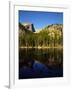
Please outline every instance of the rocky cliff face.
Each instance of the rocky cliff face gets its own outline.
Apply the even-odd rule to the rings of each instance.
[[[23,31],[24,28],[24,30],[28,30],[32,32],[35,32],[35,29],[33,24],[27,23],[23,23],[25,24],[19,24],[19,29],[20,27]]]
[[[53,30],[60,30],[62,33],[63,29],[63,25],[61,24],[51,24],[53,25],[49,25],[44,28],[44,29]]]

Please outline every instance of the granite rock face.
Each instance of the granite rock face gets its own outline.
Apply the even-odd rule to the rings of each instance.
[[[35,29],[33,24],[29,23],[23,23],[25,24],[19,23],[19,29],[24,30],[28,30],[32,32],[35,32]]]
[[[27,30],[32,31],[30,32],[35,32],[35,29],[33,24],[29,23],[25,23],[21,25],[23,26],[20,28]]]

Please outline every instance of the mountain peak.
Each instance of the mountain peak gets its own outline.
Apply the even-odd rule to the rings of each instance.
[[[25,28],[25,29],[30,31],[35,32],[35,29],[33,24],[31,23],[22,23],[22,24]]]

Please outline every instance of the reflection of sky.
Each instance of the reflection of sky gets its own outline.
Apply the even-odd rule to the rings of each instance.
[[[55,67],[57,68],[52,67],[50,68],[41,63],[37,61],[35,61],[33,65],[33,67],[24,67],[20,68],[19,72],[19,76],[20,80],[22,78],[35,78],[48,77],[53,77],[62,76],[63,75],[62,72],[62,68],[59,68]]]
[[[36,70],[40,72],[40,71],[45,72],[49,71],[48,70],[48,69],[44,64],[40,63],[37,61],[35,61],[35,63],[33,65],[34,70]]]
[[[59,12],[48,12],[34,11],[25,11],[19,10],[19,22],[20,22],[24,23],[22,22],[27,23],[25,22],[29,23],[33,23],[35,28],[36,29],[40,29],[46,26],[46,25],[53,24],[63,24],[63,13]]]
[[[37,61],[35,61],[32,68],[26,67],[24,69],[24,67],[20,69],[20,75],[23,75],[25,77],[38,77],[42,76],[40,77],[48,76],[48,69],[44,64],[40,63]]]

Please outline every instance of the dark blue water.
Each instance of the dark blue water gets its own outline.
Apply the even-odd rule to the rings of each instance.
[[[55,77],[62,77],[63,75],[63,52],[62,54],[63,50],[61,49],[44,49],[46,50],[42,49],[43,50],[39,49],[21,49],[19,55],[19,79],[35,78],[40,78]]]

